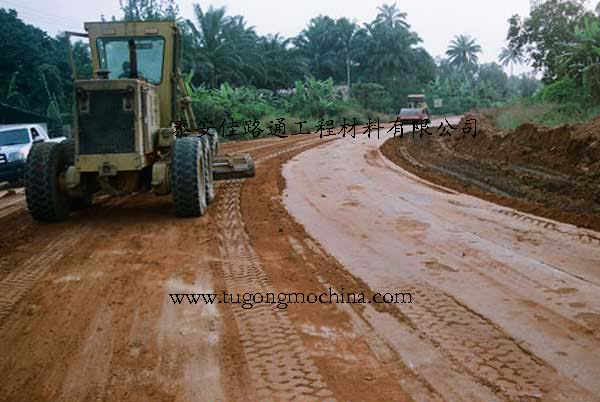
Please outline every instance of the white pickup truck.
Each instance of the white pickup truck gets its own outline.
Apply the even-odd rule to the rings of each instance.
[[[18,182],[23,179],[26,162],[29,152],[34,143],[41,142],[61,142],[67,139],[63,137],[49,138],[45,128],[40,124],[13,124],[11,125],[0,125],[0,182],[6,181],[10,183]]]

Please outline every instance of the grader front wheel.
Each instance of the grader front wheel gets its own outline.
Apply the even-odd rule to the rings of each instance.
[[[59,183],[59,177],[66,169],[69,162],[68,150],[64,144],[58,143],[46,142],[36,144],[31,148],[27,161],[25,171],[25,189],[27,205],[30,212],[34,219],[41,221],[54,222],[65,220],[68,216],[70,211],[70,201],[67,195],[60,190]]]
[[[171,184],[175,210],[175,214],[180,217],[197,217],[202,216],[205,212],[207,207],[206,198],[204,149],[203,141],[192,137],[175,139],[173,146],[171,173]]]

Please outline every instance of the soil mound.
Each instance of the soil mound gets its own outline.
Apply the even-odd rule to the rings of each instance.
[[[464,128],[468,123],[468,119],[477,119],[477,134],[475,139],[468,135],[452,136],[451,146],[455,148],[460,147],[460,151],[478,158],[491,158],[509,163],[535,167],[543,170],[547,169],[577,178],[578,180],[596,178],[600,177],[600,117],[578,124],[567,124],[554,128],[548,128],[534,123],[524,123],[514,130],[505,132],[494,127],[489,118],[482,114],[474,113],[467,113],[460,122],[459,128]]]

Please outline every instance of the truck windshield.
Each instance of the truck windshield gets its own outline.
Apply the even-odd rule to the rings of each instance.
[[[30,141],[28,130],[25,128],[21,129],[16,129],[10,130],[0,131],[0,146],[14,145],[21,144],[28,144]]]
[[[97,46],[101,68],[110,71],[109,78],[113,79],[124,78],[129,78],[130,70],[129,40],[134,39],[136,49],[138,73],[145,79],[154,84],[159,84],[162,79],[162,73],[164,49],[164,38],[160,37],[126,38],[97,38]]]

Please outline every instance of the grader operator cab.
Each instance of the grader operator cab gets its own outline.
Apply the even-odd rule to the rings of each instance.
[[[201,216],[214,197],[213,180],[254,177],[254,164],[249,155],[230,155],[218,157],[218,135],[214,129],[203,132],[198,131],[189,96],[180,77],[181,35],[174,21],[135,22],[94,22],[85,24],[86,34],[67,33],[67,37],[75,35],[89,38],[95,79],[79,80],[71,57],[74,79],[73,141],[60,143],[40,143],[34,145],[28,157],[25,172],[25,186],[28,209],[35,219],[43,221],[60,221],[66,219],[72,210],[91,203],[93,195],[99,191],[114,195],[121,195],[150,190],[157,194],[172,194],[176,215],[184,217]],[[182,122],[186,122],[186,130],[178,130]]]

